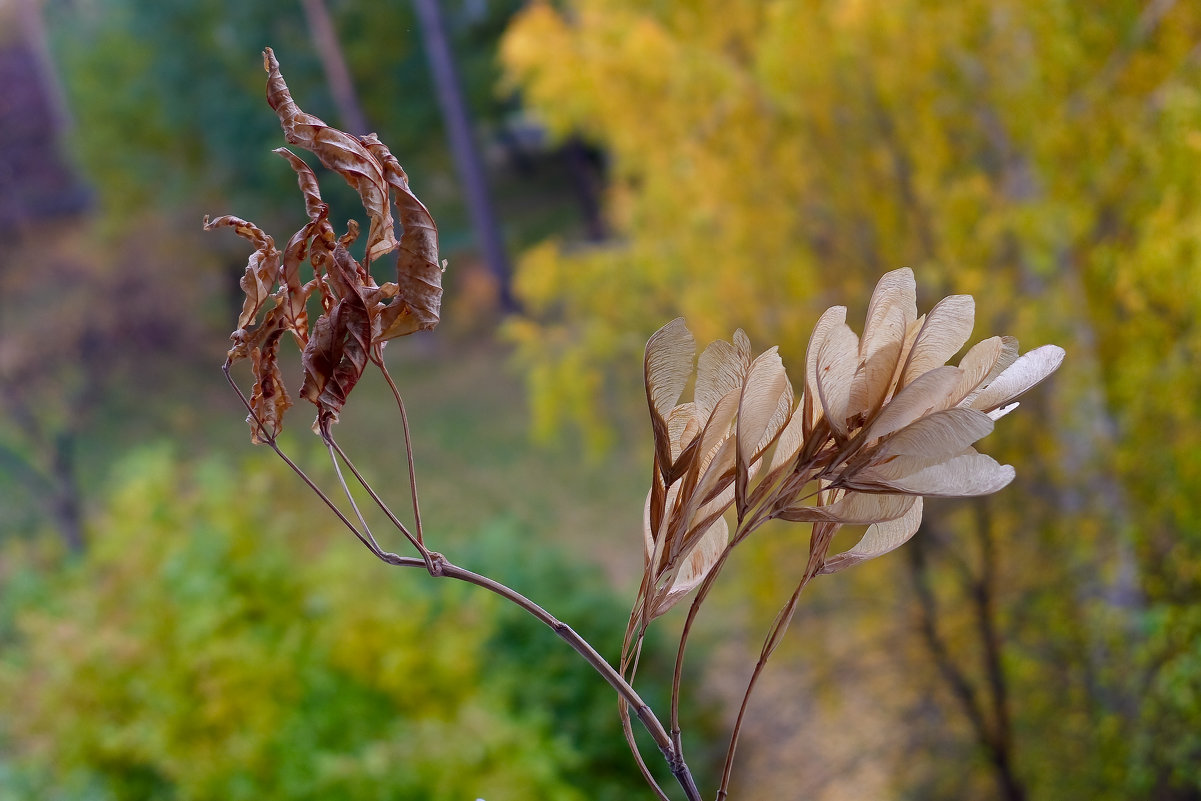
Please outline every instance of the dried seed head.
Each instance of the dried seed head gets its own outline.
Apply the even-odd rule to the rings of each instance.
[[[705,579],[724,553],[769,518],[821,524],[827,534],[839,525],[870,525],[854,549],[822,559],[821,573],[832,573],[892,550],[911,538],[920,526],[923,496],[960,497],[993,493],[1012,481],[1015,470],[973,450],[972,445],[992,431],[995,420],[1017,407],[1013,400],[1055,371],[1065,357],[1062,348],[1048,344],[1019,357],[1013,337],[991,337],[972,347],[956,367],[945,363],[966,344],[974,323],[974,300],[965,294],[942,299],[927,316],[917,316],[914,274],[906,268],[883,275],[872,294],[862,338],[846,325],[846,307],[834,306],[820,317],[809,342],[803,396],[798,405],[775,347],[753,359],[744,334],[708,345],[697,363],[693,401],[679,402],[693,372],[694,338],[679,318],[652,336],[645,355],[647,390],[655,439],[655,467],[645,515],[646,573],[640,605],[643,622],[664,612]],[[732,534],[722,515],[733,507],[740,525]]]

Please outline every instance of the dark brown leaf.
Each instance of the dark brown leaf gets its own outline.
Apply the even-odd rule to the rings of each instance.
[[[366,367],[370,345],[370,324],[365,305],[357,292],[338,300],[329,314],[321,316],[316,322],[311,336],[302,353],[302,363],[305,375],[301,395],[319,408],[314,427],[319,433],[328,433],[329,426],[337,420],[350,392],[354,388]]]
[[[253,413],[246,418],[251,428],[253,444],[261,444],[274,439],[282,429],[283,414],[293,404],[286,391],[278,363],[278,352],[281,338],[289,326],[276,308],[270,313],[258,331],[260,344],[251,347],[249,352],[255,379],[250,404]]]
[[[275,247],[273,239],[252,223],[232,215],[226,215],[210,221],[207,215],[204,220],[204,230],[210,231],[220,227],[232,227],[238,235],[252,242],[256,249],[249,258],[245,272],[240,281],[245,297],[243,308],[238,319],[238,329],[244,329],[252,325],[270,297],[278,276],[280,253]]]
[[[442,267],[439,263],[437,229],[431,214],[410,189],[407,176],[398,161],[374,133],[360,138],[364,145],[382,167],[399,214],[402,228],[397,265],[396,297],[381,313],[381,328],[375,339],[376,343],[415,332],[435,328],[440,318]]]
[[[357,191],[370,218],[365,260],[369,263],[396,249],[398,245],[394,234],[389,197],[389,186],[383,168],[359,138],[327,125],[318,117],[303,112],[292,98],[271,49],[264,50],[264,65],[269,74],[267,89],[268,102],[277,114],[288,142],[306,149],[315,154],[324,166],[338,173]]]

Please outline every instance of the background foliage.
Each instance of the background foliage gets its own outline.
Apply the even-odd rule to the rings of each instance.
[[[547,631],[480,590],[393,571],[366,561],[347,539],[330,539],[322,527],[310,527],[309,499],[265,472],[244,474],[231,462],[213,459],[182,470],[171,452],[161,449],[137,454],[122,463],[97,526],[106,533],[81,562],[13,589],[5,609],[4,635],[21,644],[0,660],[0,697],[7,713],[3,733],[21,762],[9,769],[4,798],[47,798],[79,793],[96,798],[398,798],[428,799],[623,798],[642,790],[617,727],[611,693]],[[500,523],[476,538],[470,558],[565,601],[563,612],[599,644],[620,639],[623,605],[595,573],[547,548],[506,560],[514,534]],[[14,552],[4,566],[11,579],[31,564]]]
[[[702,341],[745,327],[759,349],[779,342],[787,364],[798,364],[818,310],[839,302],[859,310],[879,273],[914,267],[926,310],[942,293],[974,293],[981,336],[999,332],[1067,347],[1066,366],[987,447],[1018,467],[1018,484],[993,500],[936,507],[909,549],[813,589],[753,708],[734,795],[823,798],[1201,798],[1201,649],[1201,385],[1201,14],[1194,3],[875,0],[444,2],[448,27],[514,248],[524,251],[514,281],[524,312],[505,321],[505,346],[491,342],[489,291],[470,280],[475,259],[411,7],[327,0],[366,117],[400,157],[440,225],[451,266],[442,338],[389,355],[413,412],[427,518],[468,566],[488,565],[602,643],[626,605],[561,563],[545,543],[601,565],[626,599],[641,560],[637,535],[650,458],[636,369],[648,333],[682,313]],[[303,220],[273,114],[265,107],[257,52],[272,44],[306,110],[338,120],[300,5],[235,4],[210,0],[47,0],[40,9],[70,114],[67,155],[92,188],[92,212],[8,229],[0,261],[0,625],[0,797],[282,796],[470,795],[481,776],[490,800],[523,786],[549,797],[639,794],[603,685],[567,669],[570,653],[480,595],[380,571],[346,542],[327,542],[321,509],[222,499],[280,491],[280,468],[205,457],[245,446],[241,414],[215,374],[244,254],[232,238],[198,240],[200,214],[232,212],[285,232]],[[705,633],[714,644],[699,705],[737,699],[757,638],[798,571],[805,544],[771,532],[731,568],[736,577]],[[574,190],[542,144],[514,141],[519,111],[565,143],[585,139],[605,170],[605,241],[582,237]],[[362,388],[342,440],[373,476],[397,475],[396,443],[378,444],[395,419]],[[53,538],[77,524],[89,548],[67,558]],[[336,218],[350,193],[326,181]],[[503,369],[512,348],[525,393]],[[527,404],[541,452],[525,444]],[[10,46],[20,26],[1,24],[0,45]]]
[[[937,667],[924,710],[906,725],[934,749],[975,738],[983,774],[993,770],[1006,797],[1118,797],[1196,793],[1195,748],[1174,734],[1192,712],[1178,677],[1190,670],[1199,556],[1197,373],[1201,204],[1198,143],[1201,16],[1191,4],[1119,2],[1100,7],[1043,2],[776,2],[656,4],[579,0],[560,9],[533,3],[507,32],[502,51],[510,81],[553,132],[583,131],[611,155],[608,211],[617,236],[609,246],[582,250],[552,239],[525,255],[516,286],[530,313],[509,326],[543,425],[603,426],[609,364],[633,362],[643,337],[666,318],[684,313],[702,341],[743,325],[760,342],[779,342],[795,364],[818,308],[863,297],[880,272],[906,264],[941,292],[975,293],[982,335],[999,330],[1067,346],[1069,364],[1052,392],[1029,400],[1044,414],[1006,432],[998,447],[1019,465],[1020,512],[1006,500],[941,511],[909,569],[910,620],[926,644],[917,663]],[[905,769],[918,797],[953,797],[956,784],[928,762]]]

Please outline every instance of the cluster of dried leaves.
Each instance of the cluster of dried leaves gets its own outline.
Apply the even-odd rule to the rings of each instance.
[[[1020,356],[1013,337],[991,337],[971,347],[955,367],[945,363],[966,344],[974,324],[974,300],[965,294],[944,298],[927,315],[917,316],[915,278],[909,269],[900,269],[882,276],[870,301],[862,338],[846,325],[846,307],[836,306],[822,314],[809,341],[802,394],[798,402],[775,347],[754,358],[745,333],[709,345],[694,362],[696,342],[680,318],[666,325],[649,340],[645,356],[645,382],[655,441],[653,478],[645,509],[645,572],[623,649],[623,673],[635,670],[637,647],[649,622],[699,587],[685,626],[684,639],[705,595],[732,549],[770,519],[813,523],[808,566],[794,595],[772,628],[755,676],[787,626],[801,588],[816,575],[833,573],[898,548],[916,533],[921,520],[923,496],[960,497],[994,493],[1014,479],[1014,469],[976,451],[971,445],[991,432],[995,421],[1019,405],[1013,400],[1055,371],[1065,355],[1061,348],[1048,344]],[[859,543],[844,553],[828,554],[833,534],[843,525],[868,525]],[[693,401],[679,402],[685,387],[694,380]],[[738,523],[732,534],[724,514],[733,508]]]
[[[438,261],[437,230],[431,215],[410,189],[402,166],[375,134],[356,136],[332,127],[300,109],[291,96],[270,47],[264,51],[268,102],[277,114],[287,141],[313,153],[323,166],[341,175],[358,193],[370,220],[365,255],[361,264],[348,251],[360,231],[352,219],[345,234],[336,236],[313,169],[286,147],[275,150],[295,169],[310,221],[290,238],[282,252],[257,225],[232,215],[204,221],[206,230],[229,226],[255,246],[240,284],[246,295],[224,368],[249,357],[255,377],[248,418],[254,443],[273,442],[281,430],[283,414],[292,404],[282,380],[278,359],[281,340],[289,332],[302,350],[303,382],[299,394],[318,408],[314,429],[325,437],[370,361],[382,368],[382,349],[387,340],[435,327],[439,319],[442,267]],[[372,263],[399,249],[395,281],[378,284],[369,270]],[[320,314],[310,321],[309,300],[319,298]],[[402,228],[402,238],[396,240],[393,202]],[[301,267],[308,261],[314,277],[304,282]]]

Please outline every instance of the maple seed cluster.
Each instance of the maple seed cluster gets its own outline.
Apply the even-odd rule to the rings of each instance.
[[[435,327],[439,320],[442,268],[438,263],[437,229],[430,213],[412,192],[402,166],[375,134],[357,136],[337,129],[302,111],[292,98],[270,47],[263,54],[267,78],[267,100],[279,119],[287,142],[312,152],[324,167],[340,174],[358,193],[370,220],[363,263],[353,258],[348,251],[360,232],[352,219],[341,238],[335,234],[313,170],[298,156],[284,147],[274,151],[290,163],[305,199],[309,222],[292,236],[281,253],[272,238],[252,223],[232,215],[204,221],[206,230],[229,226],[255,246],[240,283],[245,296],[224,369],[245,357],[251,360],[254,378],[248,418],[254,443],[273,442],[282,428],[282,415],[291,405],[277,362],[283,334],[290,333],[301,349],[304,378],[300,394],[319,409],[313,429],[325,437],[370,361],[382,366],[382,349],[387,340]],[[372,262],[399,249],[395,281],[378,284],[369,270]],[[314,295],[320,299],[321,313],[310,325],[307,304]],[[308,260],[315,277],[302,283],[301,266]],[[395,239],[394,203],[403,229],[400,240]]]
[[[974,300],[965,294],[944,298],[926,315],[917,315],[915,278],[908,268],[884,274],[871,297],[862,338],[846,325],[846,306],[831,307],[820,317],[808,345],[803,391],[798,403],[775,347],[753,358],[748,338],[740,329],[730,342],[718,340],[705,348],[693,368],[695,341],[681,318],[670,322],[649,339],[644,357],[645,382],[655,442],[653,479],[645,510],[646,570],[631,626],[644,626],[702,583],[735,545],[768,519],[814,523],[809,575],[832,573],[893,550],[913,536],[921,521],[923,496],[959,497],[992,494],[1014,478],[1014,469],[976,451],[971,445],[991,432],[995,421],[1019,405],[1013,400],[1055,371],[1065,357],[1062,348],[1048,344],[1019,356],[1016,338],[994,336],[971,347],[955,367],[945,363],[966,344],[974,323]],[[834,533],[841,525],[869,525],[862,539],[851,550],[831,556],[826,553]],[[695,374],[693,401],[680,403],[681,393]],[[732,537],[724,513],[733,507],[739,523]]]

